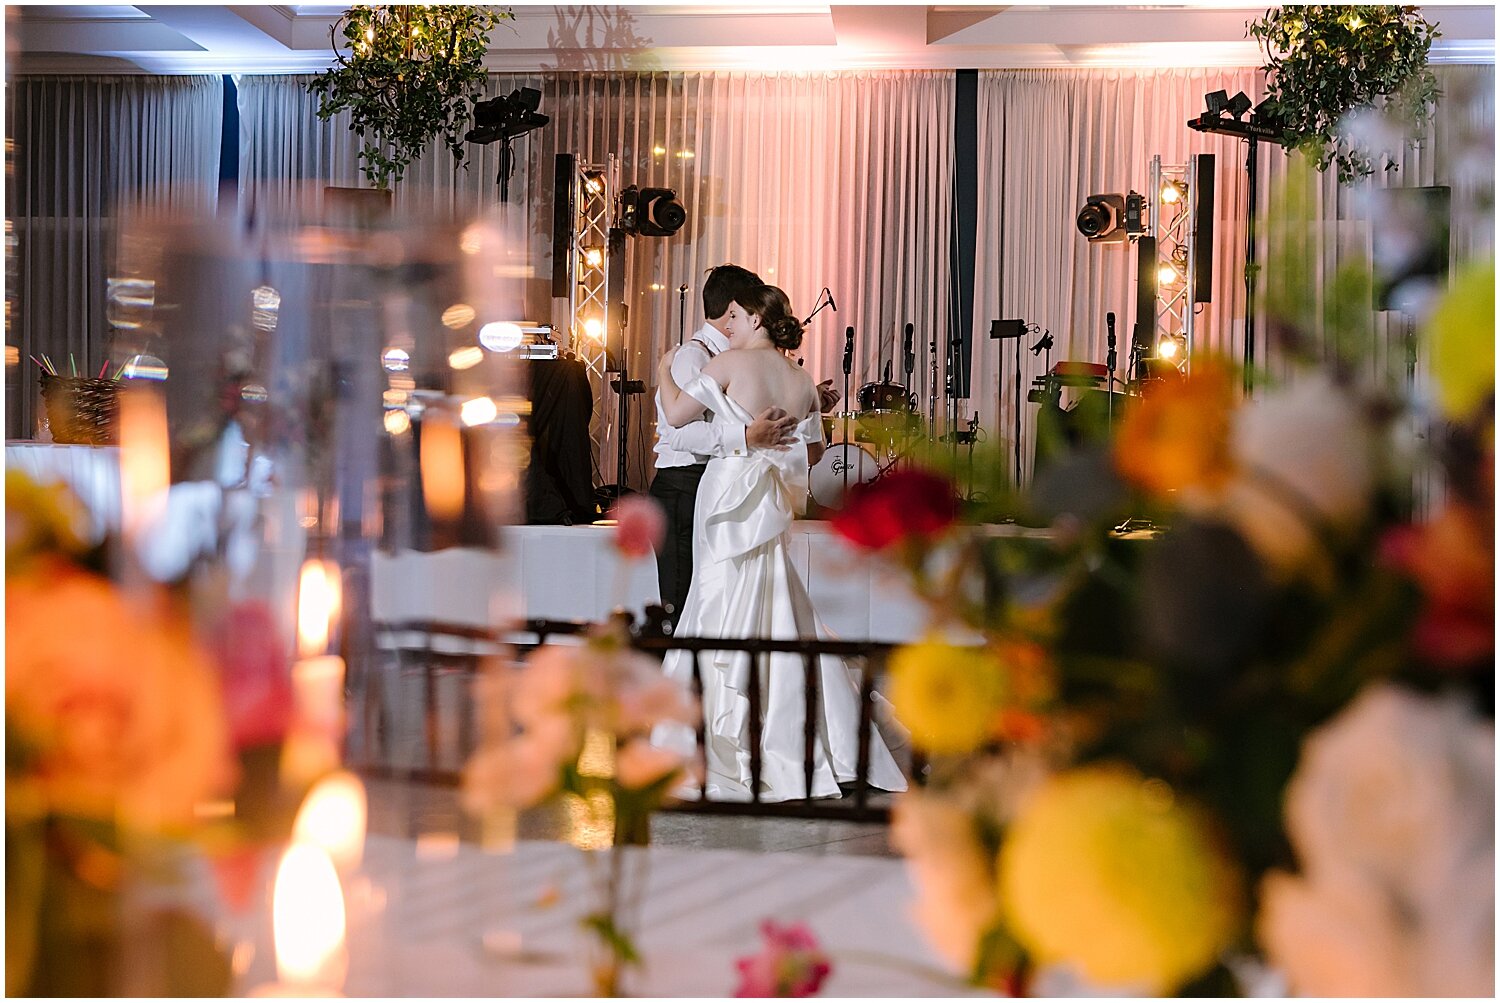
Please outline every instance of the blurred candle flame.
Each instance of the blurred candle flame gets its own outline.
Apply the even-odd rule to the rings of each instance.
[[[138,536],[159,516],[165,505],[170,484],[170,455],[166,409],[161,395],[152,388],[134,387],[119,393],[119,416],[120,468],[123,528],[128,536]]]
[[[361,861],[367,825],[368,807],[366,791],[358,777],[344,769],[325,776],[312,788],[299,811],[293,827],[293,839],[298,842],[319,847],[326,852],[337,869],[346,872],[357,867]]]
[[[273,934],[278,976],[281,982],[300,986],[337,989],[341,987],[347,963],[345,948],[346,917],[342,889],[332,861],[322,848],[304,843],[294,843],[284,853],[278,868],[273,891]]]
[[[454,519],[462,514],[464,503],[464,460],[460,430],[450,417],[429,411],[422,423],[420,446],[420,466],[424,498],[430,516],[435,519]]]
[[[299,652],[302,658],[323,654],[327,649],[332,624],[339,613],[341,598],[340,580],[337,566],[330,562],[314,558],[304,562],[301,571],[298,594],[298,630]]]

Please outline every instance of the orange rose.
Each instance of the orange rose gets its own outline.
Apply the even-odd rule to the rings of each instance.
[[[6,593],[6,709],[11,741],[25,751],[8,765],[8,785],[24,785],[25,801],[37,810],[109,819],[151,831],[190,823],[195,805],[225,792],[233,778],[226,724],[212,664],[182,631],[154,611],[129,605],[109,581],[64,565],[50,564],[8,581]]]
[[[1195,361],[1192,373],[1185,378],[1166,381],[1151,389],[1124,414],[1115,446],[1115,465],[1123,476],[1151,493],[1160,494],[1183,488],[1198,487],[1213,489],[1224,486],[1232,472],[1230,441],[1231,416],[1236,402],[1231,369],[1211,359]]]

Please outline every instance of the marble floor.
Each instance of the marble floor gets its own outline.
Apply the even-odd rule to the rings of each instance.
[[[657,813],[652,822],[652,843],[661,846],[742,850],[840,856],[895,857],[885,823],[709,815],[668,810]],[[463,842],[482,842],[486,836],[479,821],[464,811],[456,787],[401,779],[366,778],[370,811],[369,824],[371,833],[407,839],[456,839]],[[567,818],[560,808],[544,806],[521,814],[514,834],[520,839],[543,840],[566,838]]]

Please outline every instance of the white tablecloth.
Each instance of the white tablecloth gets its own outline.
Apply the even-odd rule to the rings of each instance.
[[[64,483],[72,487],[90,515],[89,531],[93,542],[101,540],[107,530],[118,528],[120,516],[120,491],[117,447],[57,444],[22,441],[6,442],[5,453],[6,468],[21,471],[40,483]]]
[[[588,955],[578,919],[590,906],[582,853],[564,843],[520,842],[511,853],[491,853],[452,840],[432,845],[371,835],[363,869],[384,909],[374,914],[351,909],[347,995],[402,996],[591,996],[585,965]],[[950,976],[908,919],[911,891],[903,863],[894,859],[655,847],[648,849],[648,881],[637,939],[646,959],[645,969],[627,988],[636,996],[727,996],[737,987],[734,959],[760,950],[759,924],[765,919],[806,922],[833,958],[824,996],[947,996],[973,993]],[[269,961],[259,950],[240,991],[270,978]]]

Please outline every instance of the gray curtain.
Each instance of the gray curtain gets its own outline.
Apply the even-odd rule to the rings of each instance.
[[[5,192],[10,240],[7,247],[8,344],[19,348],[19,364],[7,369],[7,436],[31,437],[39,417],[36,369],[26,356],[46,354],[64,371],[71,353],[81,373],[97,373],[108,347],[106,285],[118,217],[132,206],[157,206],[209,212],[216,204],[223,108],[223,80],[216,76],[153,77],[145,76],[37,76],[12,79],[6,97],[6,136],[14,144]]]

